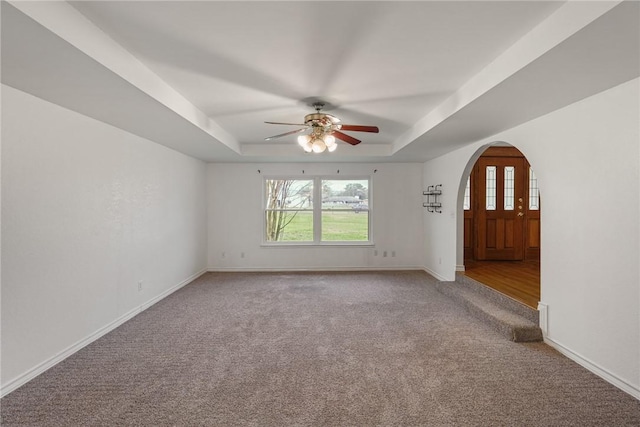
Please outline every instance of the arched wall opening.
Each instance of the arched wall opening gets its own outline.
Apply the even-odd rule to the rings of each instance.
[[[534,309],[538,307],[541,292],[540,279],[540,239],[541,215],[537,182],[534,171],[525,154],[513,145],[505,141],[493,141],[478,148],[470,157],[460,177],[457,195],[456,262],[459,272],[504,294]]]

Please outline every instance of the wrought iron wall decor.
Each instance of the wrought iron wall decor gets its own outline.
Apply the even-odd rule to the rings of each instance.
[[[442,184],[435,185],[428,186],[426,191],[423,191],[423,195],[428,197],[427,198],[426,202],[423,202],[423,207],[426,207],[428,212],[433,212],[442,213],[442,205],[440,199],[442,192]]]

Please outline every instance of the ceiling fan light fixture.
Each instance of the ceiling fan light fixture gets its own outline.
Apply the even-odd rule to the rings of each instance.
[[[312,104],[316,111],[315,113],[307,114],[304,118],[304,123],[294,123],[265,121],[268,124],[298,126],[298,129],[273,136],[265,138],[265,140],[270,140],[295,134],[308,133],[297,137],[298,144],[307,152],[321,153],[327,150],[331,152],[335,151],[337,147],[337,139],[352,145],[360,144],[360,140],[342,132],[347,131],[379,133],[378,126],[356,125],[349,125],[341,124],[340,119],[329,114],[321,112],[325,106],[324,102],[317,101]]]

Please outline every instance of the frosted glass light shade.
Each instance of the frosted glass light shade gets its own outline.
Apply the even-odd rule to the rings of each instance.
[[[312,138],[308,135],[299,135],[297,139],[299,145],[304,148],[311,139]]]
[[[327,134],[328,135],[324,135],[323,139],[325,144],[327,147],[327,148],[331,148],[331,147],[336,145],[335,138],[333,135]]]
[[[313,140],[312,145],[312,149],[314,153],[320,153],[322,152],[327,148],[325,143],[324,142],[321,138],[317,138]]]

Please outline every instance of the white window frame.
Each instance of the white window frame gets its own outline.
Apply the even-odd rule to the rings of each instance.
[[[372,215],[373,205],[372,200],[373,188],[373,180],[371,175],[284,175],[275,175],[271,176],[264,176],[262,182],[262,200],[260,213],[261,217],[262,242],[260,246],[271,247],[312,246],[347,246],[351,247],[366,246],[374,246],[372,227]],[[269,180],[313,180],[313,241],[267,241],[266,238],[266,182]],[[367,226],[368,232],[368,240],[348,241],[321,241],[322,229],[322,182],[327,180],[336,181],[345,181],[366,180],[368,183],[368,222]]]

